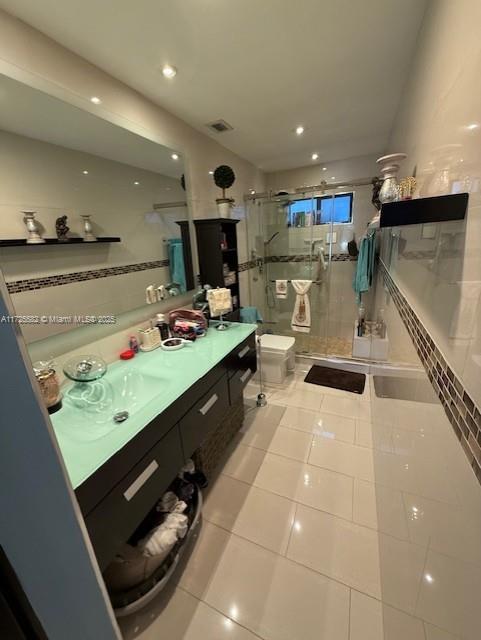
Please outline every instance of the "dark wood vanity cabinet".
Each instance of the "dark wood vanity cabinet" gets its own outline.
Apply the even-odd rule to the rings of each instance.
[[[121,546],[125,543],[168,487],[184,463],[202,443],[220,424],[233,404],[237,401],[249,379],[256,372],[256,357],[255,336],[253,333],[164,411],[160,414],[77,489],[76,494],[101,570],[105,569]]]

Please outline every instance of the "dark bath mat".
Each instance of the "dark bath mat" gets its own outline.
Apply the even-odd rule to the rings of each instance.
[[[363,393],[365,385],[366,375],[360,373],[341,370],[333,368],[313,365],[304,380],[305,382],[337,389],[359,394]]]

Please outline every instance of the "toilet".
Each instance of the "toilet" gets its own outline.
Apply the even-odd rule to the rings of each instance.
[[[264,334],[260,337],[261,353],[262,377],[264,382],[282,384],[285,380],[288,372],[294,370],[295,366],[295,338],[270,334]]]

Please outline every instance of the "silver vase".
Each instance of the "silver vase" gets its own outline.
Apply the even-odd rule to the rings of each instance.
[[[36,211],[30,210],[26,210],[21,212],[24,217],[24,222],[26,226],[28,234],[26,239],[27,244],[41,244],[45,243],[45,239],[42,238],[40,234],[38,229],[37,222],[35,219]]]
[[[398,189],[397,174],[400,167],[399,163],[408,156],[402,152],[379,157],[376,162],[380,165],[380,171],[383,182],[378,196],[381,203],[392,202],[398,200]]]
[[[85,214],[80,216],[83,218],[84,230],[83,242],[96,242],[97,239],[93,233],[93,230],[90,218],[91,218],[91,214]]]

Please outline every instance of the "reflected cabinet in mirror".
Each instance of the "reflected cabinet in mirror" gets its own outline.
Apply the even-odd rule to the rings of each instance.
[[[107,121],[1,75],[2,107],[0,111],[0,264],[18,316],[32,316],[22,322],[23,334],[29,343],[72,329],[89,322],[115,322],[119,315],[145,306],[147,302],[185,293],[194,286],[183,160],[179,153],[130,132]]]

